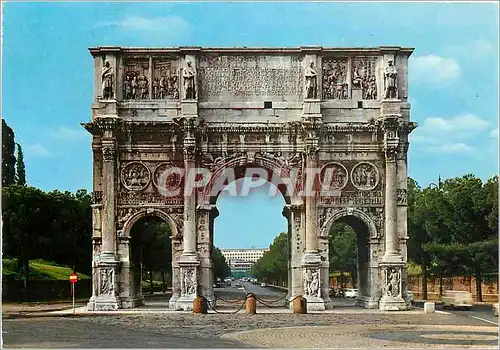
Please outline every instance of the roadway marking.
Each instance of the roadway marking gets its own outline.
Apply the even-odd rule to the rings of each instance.
[[[492,324],[499,326],[497,325],[499,324],[492,321],[487,320],[479,317],[475,316],[468,315],[469,317],[479,320]]]

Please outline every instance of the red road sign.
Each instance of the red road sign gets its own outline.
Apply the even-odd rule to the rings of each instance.
[[[73,272],[73,273],[70,274],[69,279],[70,283],[76,283],[78,280],[78,276],[77,274]]]

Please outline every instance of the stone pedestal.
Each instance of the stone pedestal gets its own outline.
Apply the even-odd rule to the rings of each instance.
[[[380,116],[382,117],[395,116],[401,116],[401,100],[395,99],[386,99],[381,101],[380,106]]]
[[[192,311],[193,309],[193,303],[198,295],[199,285],[198,283],[199,279],[199,274],[198,269],[199,263],[191,263],[179,262],[181,275],[181,294],[179,298],[175,301],[174,308],[175,310]]]
[[[97,294],[90,299],[87,308],[90,311],[111,311],[120,309],[122,307],[120,299],[118,297],[117,283],[119,262],[115,254],[105,252],[100,255],[98,265],[98,278],[97,285],[98,287]]]
[[[404,263],[381,263],[380,266],[382,274],[383,288],[382,297],[379,302],[379,309],[386,311],[397,311],[409,309],[408,305],[402,296],[403,281]]]
[[[197,116],[198,112],[198,105],[196,100],[183,100],[181,103],[181,114],[185,116]]]
[[[303,118],[322,118],[321,111],[320,99],[305,99],[303,105]]]

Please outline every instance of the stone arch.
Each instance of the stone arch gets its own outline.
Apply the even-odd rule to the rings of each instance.
[[[325,276],[327,276],[329,271],[329,253],[328,240],[332,224],[343,219],[355,219],[354,221],[348,220],[347,223],[356,231],[358,256],[357,257],[357,282],[358,296],[356,299],[356,304],[368,308],[378,308],[378,303],[377,286],[372,282],[378,279],[378,267],[375,267],[377,259],[373,253],[373,249],[378,245],[379,241],[372,239],[377,237],[377,227],[374,221],[368,214],[361,210],[356,208],[338,208],[338,210],[334,211],[325,221],[320,230],[320,236],[326,244],[326,251]],[[323,293],[329,293],[329,282],[327,277],[325,281]],[[366,227],[360,230],[356,222],[359,222]]]
[[[333,223],[344,217],[353,216],[361,220],[368,228],[369,238],[377,237],[377,228],[375,223],[373,219],[366,213],[356,208],[342,208],[333,212],[333,214],[328,217],[320,229],[320,237],[328,237],[330,228]]]
[[[201,194],[198,203],[203,206],[208,206],[214,204],[213,199],[218,197],[219,191],[216,196],[212,195],[213,190],[223,182],[227,178],[224,176],[226,169],[235,169],[254,165],[262,168],[272,173],[273,175],[271,180],[280,180],[283,178],[283,174],[289,174],[294,168],[284,164],[277,159],[259,155],[251,157],[245,155],[241,156],[238,156],[221,163],[212,171],[211,178],[209,182]],[[299,195],[298,197],[298,192],[295,188],[291,196],[281,192],[285,199],[286,204],[295,204],[299,205],[303,202]],[[283,184],[282,182],[275,182],[267,180],[277,187]],[[235,178],[237,181],[238,177]]]
[[[160,209],[156,208],[149,208],[143,209],[135,213],[124,223],[122,231],[122,236],[130,238],[130,232],[135,223],[141,219],[148,216],[153,217],[158,217],[168,223],[172,232],[172,236],[178,236],[179,233],[177,225],[174,219],[168,214],[164,211]]]

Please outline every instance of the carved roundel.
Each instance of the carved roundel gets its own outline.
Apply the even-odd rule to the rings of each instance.
[[[337,190],[341,189],[345,187],[348,181],[348,173],[345,167],[339,163],[333,162],[327,164],[322,167],[320,174],[320,180],[323,188],[327,190]]]
[[[153,178],[153,182],[155,186],[159,189],[164,189],[168,191],[172,191],[180,188],[182,184],[183,176],[182,169],[170,163],[161,163],[155,168]]]
[[[139,162],[130,162],[123,167],[121,173],[121,180],[124,186],[129,190],[134,191],[138,191],[143,189],[147,187],[150,181],[151,177],[150,171],[143,163]]]
[[[379,179],[379,172],[376,166],[370,163],[366,162],[361,162],[354,166],[351,172],[351,180],[353,184],[357,189],[364,190],[373,190],[378,185]]]

